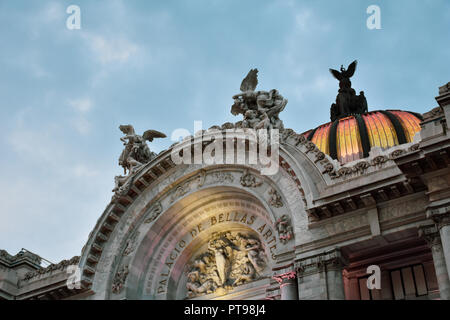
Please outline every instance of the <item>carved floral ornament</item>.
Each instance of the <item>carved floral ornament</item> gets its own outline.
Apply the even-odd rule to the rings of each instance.
[[[297,273],[294,271],[290,271],[282,274],[276,275],[275,274],[272,278],[277,281],[280,285],[289,281],[290,280],[295,280],[297,276]]]
[[[248,169],[245,169],[240,179],[240,182],[242,186],[246,187],[255,188],[262,185],[263,183],[262,181],[256,178],[256,176],[251,173],[250,173]]]
[[[278,208],[283,207],[283,202],[281,197],[277,191],[273,188],[272,187],[269,191],[269,199],[268,201],[271,206]]]
[[[75,256],[69,260],[63,260],[56,264],[51,264],[45,268],[41,268],[35,271],[31,271],[26,273],[23,280],[29,280],[39,275],[41,275],[52,272],[53,271],[59,270],[61,271],[67,268],[68,266],[73,265],[78,265],[80,258],[79,256]]]
[[[139,237],[140,232],[136,232],[136,234],[135,234],[127,240],[123,254],[123,256],[127,256],[131,254],[136,248],[137,244],[137,240]]]
[[[172,194],[170,198],[170,203],[174,203],[178,199],[185,195],[189,192],[202,187],[205,184],[207,176],[211,177],[209,183],[231,183],[235,180],[231,172],[208,172],[202,168],[199,173],[192,178],[188,179],[187,181],[183,182],[176,187]]]
[[[157,201],[151,208],[149,211],[148,218],[143,222],[146,223],[150,223],[156,219],[161,213],[164,210],[160,201]]]
[[[128,267],[126,264],[124,267],[123,265],[119,271],[118,270],[113,280],[112,288],[112,292],[116,294],[119,294],[123,290],[125,283],[127,277],[129,272]]]
[[[285,244],[292,239],[293,239],[293,230],[290,219],[287,215],[282,215],[276,222],[276,228],[278,232],[280,241],[284,244]]]
[[[439,247],[441,246],[441,240],[440,236],[439,231],[436,225],[432,225],[424,226],[419,227],[418,232],[419,237],[424,239],[427,242],[428,246],[432,248],[436,246]]]

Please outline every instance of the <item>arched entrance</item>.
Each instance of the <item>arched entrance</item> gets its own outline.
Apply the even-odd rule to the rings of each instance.
[[[239,296],[238,292],[249,288],[249,283],[258,282],[259,290],[253,290],[254,297],[265,294],[264,289],[269,283],[273,261],[276,251],[281,246],[275,229],[274,222],[264,206],[257,197],[248,192],[232,187],[216,186],[197,191],[181,199],[161,215],[148,231],[137,249],[135,259],[131,263],[127,295],[131,298],[164,299],[200,298],[206,295],[210,298],[226,295]]]

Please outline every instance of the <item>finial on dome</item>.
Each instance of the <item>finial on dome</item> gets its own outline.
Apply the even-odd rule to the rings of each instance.
[[[363,91],[360,92],[360,95],[356,95],[355,89],[351,88],[351,83],[350,78],[353,76],[356,69],[357,61],[355,60],[345,69],[343,65],[341,65],[340,72],[334,69],[330,69],[331,74],[339,81],[339,92],[336,98],[336,103],[331,104],[330,113],[331,122],[350,115],[361,114],[367,112],[367,102]]]

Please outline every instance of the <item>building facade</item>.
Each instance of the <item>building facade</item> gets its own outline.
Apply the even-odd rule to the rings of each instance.
[[[423,115],[400,110],[368,111],[363,93],[356,96],[349,80],[356,65],[333,75],[340,81],[339,94],[331,109],[331,122],[303,133],[284,128],[278,116],[288,102],[276,91],[255,91],[257,70],[252,70],[244,81],[232,107],[232,114],[243,114],[244,119],[235,124],[229,123],[201,132],[201,139],[192,136],[156,155],[149,150],[145,141],[165,135],[149,130],[140,137],[131,126],[120,126],[127,144],[120,160],[127,174],[116,178],[114,195],[92,230],[80,256],[44,267],[39,256],[24,250],[13,256],[4,251],[0,251],[0,298],[9,299],[341,299],[371,300],[450,299],[450,217],[450,132],[450,83],[442,86],[436,99],[438,106]],[[189,150],[205,152],[218,138],[218,133],[232,132],[232,150],[223,142],[224,155],[235,159],[239,144],[248,156],[251,150],[251,137],[232,130],[236,128],[279,129],[278,171],[271,175],[262,174],[263,164],[251,164],[247,157],[242,163],[174,163],[173,149],[189,145]],[[186,147],[179,155],[185,157]],[[270,157],[275,153],[271,144]]]

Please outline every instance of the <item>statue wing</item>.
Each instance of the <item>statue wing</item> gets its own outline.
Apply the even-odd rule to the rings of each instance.
[[[148,130],[144,132],[142,137],[143,137],[144,140],[147,140],[151,142],[154,138],[164,138],[167,136],[163,133],[155,130]]]
[[[253,91],[255,90],[258,83],[257,75],[258,71],[256,68],[255,69],[251,69],[247,75],[243,80],[241,84],[240,89],[242,92],[249,91]]]
[[[135,134],[135,131],[132,125],[120,125],[119,128],[125,135],[131,134]]]
[[[338,80],[341,81],[343,79],[343,75],[341,74],[342,73],[334,69],[329,69],[331,74]]]
[[[344,75],[348,78],[351,78],[353,76],[356,69],[357,64],[357,60],[353,61],[348,67],[347,70],[346,70]]]

